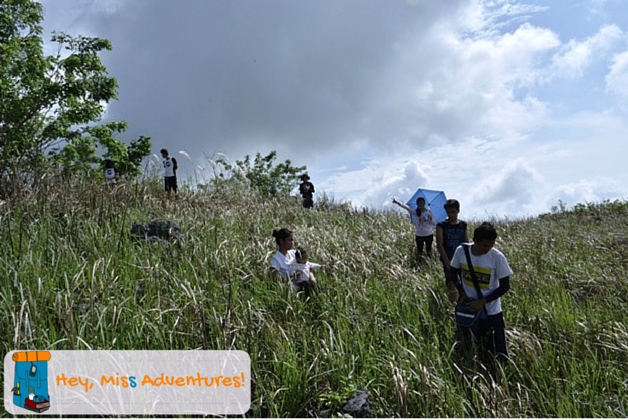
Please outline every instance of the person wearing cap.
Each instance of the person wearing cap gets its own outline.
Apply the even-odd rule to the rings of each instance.
[[[299,191],[303,198],[303,208],[312,208],[314,204],[313,199],[313,195],[315,191],[314,185],[310,182],[310,178],[308,174],[304,174],[300,177],[302,182],[299,186]]]

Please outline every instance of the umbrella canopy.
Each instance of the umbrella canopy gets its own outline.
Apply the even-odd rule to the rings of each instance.
[[[415,210],[417,207],[416,200],[420,197],[424,198],[426,203],[426,207],[432,210],[437,223],[447,219],[447,214],[443,206],[447,199],[444,192],[442,191],[419,188],[406,204]],[[413,223],[415,223],[415,216],[411,215]]]

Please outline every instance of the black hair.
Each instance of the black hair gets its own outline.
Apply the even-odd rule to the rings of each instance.
[[[444,209],[446,210],[450,208],[454,208],[459,211],[460,209],[460,204],[458,200],[454,199],[448,199],[444,204]]]
[[[160,152],[163,156],[163,154],[169,155],[169,153],[167,149],[163,148],[160,151]]]
[[[308,255],[308,250],[302,247],[297,247],[295,251],[295,258],[298,259],[306,258]]]
[[[473,238],[474,242],[485,240],[494,240],[498,237],[495,227],[489,222],[484,222],[474,230],[474,234]]]
[[[416,200],[416,204],[417,206],[416,211],[419,217],[422,215],[422,211],[419,206],[419,201],[422,200],[425,202],[426,202],[425,198],[423,197],[418,197]]]
[[[278,230],[273,230],[272,235],[275,239],[278,246],[287,238],[292,235],[293,235],[293,232],[288,229],[284,228],[282,228]]]
[[[105,159],[103,162],[105,168],[112,168],[114,167],[113,162],[111,159]]]

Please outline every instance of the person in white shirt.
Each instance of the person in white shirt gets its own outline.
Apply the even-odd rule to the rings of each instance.
[[[164,175],[164,182],[165,190],[168,196],[170,196],[170,191],[174,191],[175,196],[177,195],[178,191],[176,172],[178,168],[178,164],[175,158],[169,156],[168,150],[164,148],[160,151],[164,159],[163,164],[165,170]]]
[[[513,273],[504,254],[493,248],[497,237],[497,232],[491,223],[485,222],[474,230],[473,243],[460,245],[455,251],[451,262],[451,266],[456,279],[455,285],[459,292],[461,301],[469,302],[468,311],[475,313],[486,307],[488,317],[484,324],[479,326],[480,335],[485,335],[489,352],[496,356],[499,361],[508,360],[508,355],[504,321],[500,297],[510,289],[510,277]],[[468,247],[469,254],[479,287],[483,297],[479,299],[471,274],[464,247]]]
[[[293,232],[285,228],[277,230],[273,230],[272,236],[274,237],[279,249],[274,255],[271,260],[270,267],[271,273],[281,279],[288,279],[292,276],[292,271],[290,267],[290,264],[295,261],[295,250],[293,249],[294,241]]]
[[[417,206],[416,210],[407,205],[398,201],[394,197],[392,202],[400,206],[413,215],[416,229],[415,232],[415,237],[417,248],[417,252],[418,260],[421,261],[423,254],[423,247],[425,246],[426,255],[427,257],[431,256],[433,239],[434,237],[434,230],[436,223],[432,210],[426,207],[425,197],[418,197],[416,201]]]
[[[113,186],[116,182],[117,174],[115,168],[111,159],[105,159],[103,163],[104,163],[105,175],[105,184],[109,186]]]
[[[297,290],[301,290],[304,286],[309,285],[315,288],[317,284],[317,281],[313,272],[314,270],[318,270],[324,268],[324,266],[319,264],[308,261],[309,256],[307,250],[299,246],[295,251],[295,259],[290,264],[290,268],[293,275],[293,285]]]

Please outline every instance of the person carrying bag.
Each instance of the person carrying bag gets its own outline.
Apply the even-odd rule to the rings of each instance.
[[[461,297],[456,307],[456,317],[458,325],[477,336],[484,336],[489,331],[493,331],[487,343],[487,350],[501,361],[508,360],[508,355],[504,321],[500,297],[510,289],[510,277],[513,273],[504,255],[498,250],[493,248],[498,234],[492,224],[485,222],[474,230],[473,245],[463,244],[457,248],[451,262],[451,266],[457,281],[456,285]]]
[[[456,305],[455,310],[456,322],[459,327],[470,329],[472,333],[476,335],[481,331],[480,327],[483,322],[487,320],[488,316],[485,305],[479,311],[473,312],[469,311],[470,302],[461,300]],[[484,298],[476,276],[470,256],[469,245],[463,244],[462,246],[464,250],[469,271],[471,277],[479,300]]]

